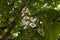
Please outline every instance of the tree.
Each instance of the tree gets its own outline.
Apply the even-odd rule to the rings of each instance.
[[[60,36],[59,38],[60,34],[60,0],[0,0],[0,40],[60,40]]]

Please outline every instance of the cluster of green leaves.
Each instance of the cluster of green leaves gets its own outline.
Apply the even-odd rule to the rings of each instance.
[[[57,40],[58,36],[60,33],[60,7],[59,9],[60,5],[60,0],[0,0],[0,39],[3,40]],[[21,26],[22,24],[22,18],[21,13],[22,15],[22,10],[25,6],[26,7],[30,10],[31,14],[30,16],[33,17],[37,17],[36,25],[38,25],[34,28],[28,27],[27,29],[23,29],[23,26]],[[38,33],[37,29],[40,28],[44,29],[43,33],[44,32],[45,33],[44,36],[40,35],[40,33]],[[14,34],[18,33],[18,34],[18,36],[14,36],[13,34],[16,33]],[[40,22],[41,21],[44,23],[40,24]],[[17,32],[21,32],[19,33]]]

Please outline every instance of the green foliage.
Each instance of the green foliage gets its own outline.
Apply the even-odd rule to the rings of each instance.
[[[0,0],[0,40],[57,40],[58,38],[59,35],[60,37],[60,0]]]

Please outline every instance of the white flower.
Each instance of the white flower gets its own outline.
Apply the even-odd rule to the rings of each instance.
[[[32,23],[28,24],[33,28],[36,27],[36,24]]]
[[[29,16],[24,16],[23,20],[24,19],[29,19]]]
[[[34,22],[38,19],[35,17],[35,18],[31,17],[30,19],[33,23]]]
[[[27,27],[28,26],[24,26],[23,29],[26,29]]]
[[[22,10],[22,13],[24,13],[26,9],[26,8],[25,6]]]
[[[28,21],[24,21],[23,24],[24,25],[26,26],[27,25],[31,22]]]
[[[22,17],[23,16],[26,14],[22,13]]]

